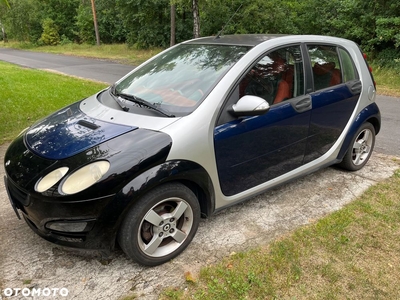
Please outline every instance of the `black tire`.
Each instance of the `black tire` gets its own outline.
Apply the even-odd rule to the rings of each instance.
[[[198,200],[192,191],[181,183],[170,183],[158,187],[152,190],[140,199],[130,208],[121,225],[118,236],[118,242],[125,254],[140,264],[148,266],[154,266],[162,264],[176,257],[188,246],[195,235],[200,221],[200,208]]]
[[[374,147],[375,141],[375,131],[374,127],[371,123],[367,122],[362,124],[353,138],[351,142],[348,150],[339,166],[344,169],[351,171],[356,171],[361,169],[368,161],[372,153]]]

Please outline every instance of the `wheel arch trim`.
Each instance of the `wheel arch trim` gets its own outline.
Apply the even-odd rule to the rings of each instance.
[[[156,187],[160,185],[172,182],[179,182],[191,189],[198,199],[200,206],[202,215],[206,217],[212,214],[215,209],[215,197],[214,188],[210,176],[204,168],[195,162],[184,160],[172,160],[153,167],[153,168],[147,170],[132,180],[122,189],[115,196],[115,200],[123,204],[123,210],[117,223],[120,224],[132,205],[145,194]]]
[[[346,153],[350,145],[352,139],[360,127],[363,123],[368,122],[374,126],[375,130],[375,134],[379,133],[381,125],[381,118],[379,109],[376,103],[372,103],[366,107],[357,115],[346,136],[337,157],[340,160],[342,160]]]

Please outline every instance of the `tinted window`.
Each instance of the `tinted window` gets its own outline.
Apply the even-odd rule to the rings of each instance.
[[[183,44],[168,51],[154,59],[136,71],[132,73],[115,87],[116,93],[122,93],[136,96],[158,106],[168,112],[178,115],[184,115],[192,112],[203,99],[220,78],[228,71],[230,67],[240,59],[250,48],[245,46],[217,45]]]
[[[348,52],[343,49],[340,48],[339,51],[341,59],[342,64],[343,80],[345,82],[352,81],[350,80],[358,79],[358,74],[354,66],[354,64]]]
[[[331,46],[319,45],[309,45],[308,50],[311,62],[314,84],[314,89],[319,90],[342,83],[341,72],[338,54],[335,47]]]

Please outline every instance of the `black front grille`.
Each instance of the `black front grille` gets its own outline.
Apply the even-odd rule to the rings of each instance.
[[[7,185],[10,196],[11,196],[14,203],[16,202],[21,204],[25,206],[27,206],[31,203],[30,198],[29,194],[28,194],[20,189],[16,186],[8,179]]]

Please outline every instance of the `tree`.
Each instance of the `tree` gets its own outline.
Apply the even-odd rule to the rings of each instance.
[[[193,16],[193,37],[195,38],[199,38],[200,36],[200,20],[199,9],[198,0],[192,0],[193,8],[192,6]]]
[[[0,25],[2,32],[2,37],[4,42],[8,42],[7,35],[4,27],[0,19]],[[3,4],[4,2],[5,4],[8,8],[9,10],[10,8],[10,6],[7,0],[3,0]]]
[[[175,45],[176,37],[176,6],[175,4],[171,4],[171,8],[170,17],[171,21],[170,38],[170,46],[171,46]]]
[[[94,0],[91,0],[92,11],[93,15],[94,28],[96,39],[96,43],[99,47],[100,45],[100,39],[98,26],[97,19],[95,4]]]

